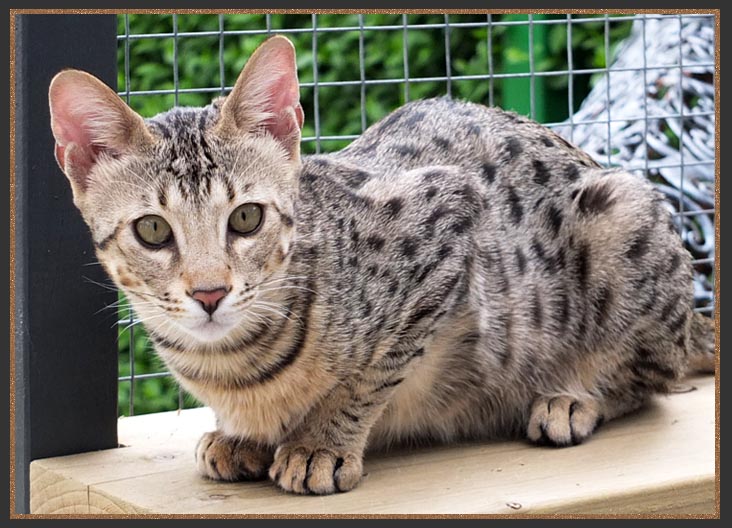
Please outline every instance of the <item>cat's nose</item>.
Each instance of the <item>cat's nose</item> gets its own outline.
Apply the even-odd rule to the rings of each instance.
[[[211,316],[217,308],[220,302],[227,294],[229,290],[225,288],[218,288],[211,290],[195,290],[189,295],[194,299],[199,302],[205,311]]]

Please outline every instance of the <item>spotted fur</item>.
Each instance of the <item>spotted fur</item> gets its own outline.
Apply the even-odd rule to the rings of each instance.
[[[231,95],[203,108],[178,108],[144,121],[90,75],[72,71],[61,73],[51,85],[51,108],[59,162],[71,182],[76,203],[90,227],[100,261],[134,305],[159,354],[184,388],[215,410],[219,429],[204,436],[196,451],[199,471],[209,478],[231,480],[269,477],[288,492],[324,494],[348,490],[360,482],[364,450],[395,443],[526,436],[537,444],[570,445],[586,440],[600,423],[640,407],[653,393],[664,392],[684,373],[693,345],[713,359],[710,329],[692,314],[691,264],[678,236],[667,229],[669,212],[651,184],[624,171],[605,169],[549,130],[525,118],[497,109],[443,98],[412,102],[393,112],[340,152],[301,158],[297,147],[302,119],[292,45],[276,36],[255,52]],[[134,220],[148,213],[164,217],[172,226],[174,242],[160,249],[144,248],[134,236]],[[242,237],[227,230],[227,218],[236,207],[249,201],[264,206],[264,223],[253,236]],[[229,291],[211,316],[203,310],[190,292],[219,288]],[[102,134],[96,124],[102,119],[112,124]]]

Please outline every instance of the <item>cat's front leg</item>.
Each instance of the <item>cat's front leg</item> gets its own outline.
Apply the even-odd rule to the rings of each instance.
[[[312,493],[321,495],[352,490],[361,480],[363,468],[363,455],[370,430],[381,414],[395,385],[386,381],[379,384],[361,382],[357,385],[339,385],[306,418],[300,427],[288,436],[287,440],[277,448],[269,473],[270,477],[278,486],[287,491],[302,494]]]
[[[265,478],[273,459],[273,449],[267,446],[261,446],[253,442],[239,438],[226,435],[219,430],[203,434],[196,447],[195,454],[197,470],[203,476],[216,480],[232,481],[251,480],[259,480]]]
[[[283,444],[277,449],[274,462],[270,469],[270,477],[282,490],[302,494],[313,494],[324,495],[352,490],[362,478],[363,462],[363,447],[357,443],[337,447],[331,446],[325,447],[314,438]]]

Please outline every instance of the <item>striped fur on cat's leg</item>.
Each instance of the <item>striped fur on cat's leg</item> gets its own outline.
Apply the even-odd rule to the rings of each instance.
[[[274,461],[270,469],[270,478],[284,490],[297,493],[328,494],[352,490],[361,481],[363,466],[363,456],[371,429],[381,415],[392,394],[403,378],[403,373],[399,371],[385,372],[372,366],[360,378],[338,386],[323,400],[275,452]]]

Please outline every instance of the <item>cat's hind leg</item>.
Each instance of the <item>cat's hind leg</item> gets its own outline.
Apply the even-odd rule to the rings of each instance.
[[[604,420],[600,403],[588,396],[574,396],[566,394],[551,396],[540,396],[535,399],[532,405],[527,428],[527,436],[531,441],[540,445],[550,445],[560,447],[579,444],[589,437]]]
[[[642,407],[653,394],[668,392],[669,388],[680,376],[681,371],[679,358],[684,352],[674,340],[661,332],[651,336],[632,335],[624,345],[616,347],[613,354],[602,353],[603,363],[589,357],[574,371],[576,377],[553,395],[551,390],[538,394],[531,404],[526,432],[528,439],[537,444],[561,447],[579,444],[589,438],[600,424],[630,413]]]
[[[587,439],[601,423],[615,419],[639,409],[656,393],[667,393],[683,374],[687,332],[685,328],[676,329],[676,334],[663,325],[652,325],[651,329],[631,335],[624,344],[616,347],[614,354],[602,353],[603,363],[586,358],[586,365],[577,369],[577,378],[567,386],[581,386],[581,389],[559,391],[555,394],[547,393],[537,395],[531,405],[526,433],[529,440],[542,445],[564,446],[577,445]],[[682,305],[678,310],[682,315],[691,311]]]

